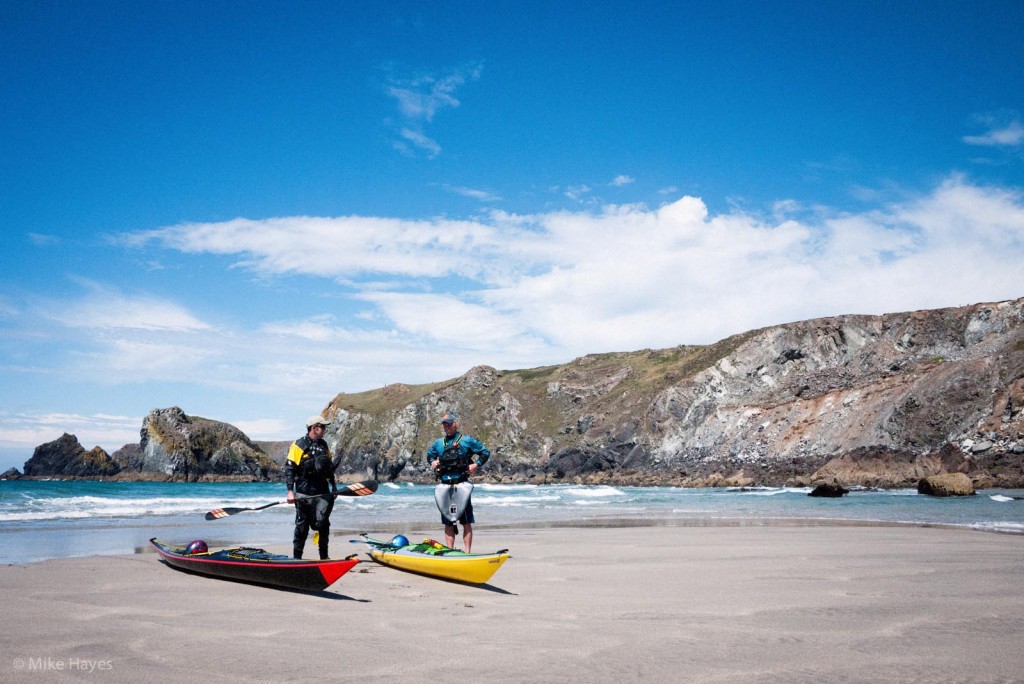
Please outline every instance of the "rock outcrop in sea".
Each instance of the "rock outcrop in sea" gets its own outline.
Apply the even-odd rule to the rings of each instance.
[[[172,479],[188,481],[235,479],[262,481],[280,478],[281,468],[241,431],[228,423],[187,415],[178,407],[152,410],[143,421],[139,446],[127,445],[112,455],[122,464],[122,474],[141,473],[161,474]]]
[[[24,465],[24,475],[30,477],[98,478],[116,475],[120,470],[118,464],[99,446],[87,451],[73,434],[65,433],[56,440],[36,447],[32,456]]]
[[[935,496],[970,496],[976,493],[971,478],[963,473],[957,472],[955,473],[945,473],[924,478],[919,481],[917,488],[919,493]]]
[[[23,475],[33,477],[85,478],[108,478],[124,480],[225,481],[264,481],[281,479],[282,467],[264,452],[236,427],[226,423],[188,415],[178,407],[152,410],[143,421],[139,444],[127,444],[110,455],[98,446],[87,452],[74,435],[65,434],[57,440],[37,447],[32,457],[25,464]]]

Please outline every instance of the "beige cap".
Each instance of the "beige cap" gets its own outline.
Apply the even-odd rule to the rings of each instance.
[[[324,416],[317,414],[319,415],[314,415],[308,418],[306,422],[306,427],[310,428],[316,425],[328,425],[332,422]]]

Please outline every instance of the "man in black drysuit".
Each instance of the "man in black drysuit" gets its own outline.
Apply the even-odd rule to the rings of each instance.
[[[285,463],[285,476],[287,488],[287,501],[295,504],[296,514],[293,541],[293,557],[301,560],[309,529],[314,530],[314,539],[318,546],[321,559],[328,559],[330,518],[337,489],[334,473],[334,465],[329,447],[323,438],[325,427],[331,423],[324,416],[316,415],[306,421],[307,434],[291,445]]]

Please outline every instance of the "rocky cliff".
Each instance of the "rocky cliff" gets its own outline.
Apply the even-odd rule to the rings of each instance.
[[[395,385],[357,394],[338,394],[324,409],[334,421],[326,433],[342,474],[426,482],[434,479],[422,455],[440,433],[438,421],[446,411],[458,413],[463,430],[482,439],[494,454],[480,479],[508,482],[572,481],[693,486],[836,484],[912,488],[922,478],[945,473],[964,473],[976,487],[1024,487],[1024,298],[956,308],[872,316],[851,315],[797,322],[743,333],[712,345],[589,355],[561,365],[506,372],[480,365],[459,378],[427,385]],[[97,447],[88,453],[71,434],[38,449],[25,466],[25,475],[141,479],[279,479],[288,442],[256,444],[230,424],[186,415],[179,407],[151,411],[143,421],[140,443],[127,445],[110,456]]]
[[[483,439],[493,451],[487,477],[501,481],[573,480],[692,485],[809,484],[826,480],[870,486],[915,486],[919,478],[943,472],[967,472],[981,486],[1024,486],[1024,299],[956,308],[872,316],[852,315],[798,322],[749,332],[711,345],[585,356],[563,365],[507,372],[479,366],[460,378],[430,385],[393,385],[371,392],[337,395],[325,409],[335,419],[326,436],[343,461],[340,469],[385,479],[431,480],[422,454],[439,432],[437,421],[446,410],[458,412],[464,431]]]

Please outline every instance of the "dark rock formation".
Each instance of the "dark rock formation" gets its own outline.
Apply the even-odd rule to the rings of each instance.
[[[918,493],[935,496],[968,496],[976,494],[972,479],[963,473],[947,473],[936,475],[921,479],[917,487]]]
[[[849,493],[851,491],[838,484],[818,484],[812,491],[808,493],[808,496],[814,497],[833,498],[837,498]]]
[[[120,471],[120,467],[104,450],[97,446],[90,451],[85,450],[74,435],[66,433],[55,441],[38,446],[34,451],[33,455],[24,465],[24,476],[84,478],[107,477],[115,475]]]
[[[190,481],[231,478],[256,481],[280,478],[282,468],[264,453],[238,429],[226,423],[187,415],[178,407],[152,410],[144,419],[138,450],[126,447],[118,452],[119,456],[142,473],[161,473],[171,479]]]
[[[54,442],[37,447],[33,456],[25,465],[25,475],[33,477],[112,478],[123,480],[246,481],[276,480],[282,478],[282,467],[268,456],[235,427],[225,423],[186,415],[179,407],[151,411],[144,420],[139,444],[127,444],[110,456],[98,447],[87,453],[74,435],[66,434]]]
[[[9,480],[18,479],[22,477],[22,473],[15,467],[10,468],[2,474],[0,474],[0,480]]]
[[[111,458],[116,462],[125,473],[137,473],[144,470],[144,455],[140,444],[136,443],[131,443],[123,446],[111,454]]]

